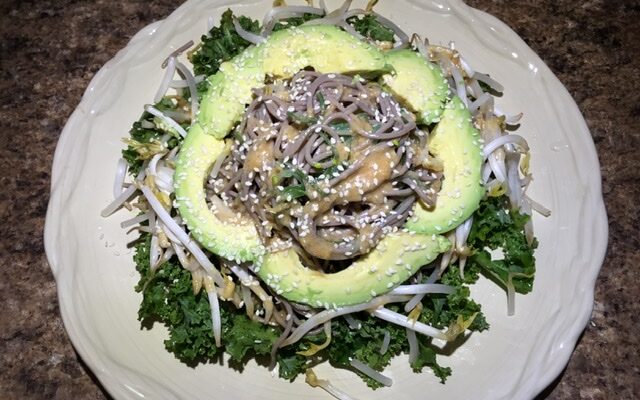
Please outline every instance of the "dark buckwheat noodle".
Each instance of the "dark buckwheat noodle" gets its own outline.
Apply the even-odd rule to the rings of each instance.
[[[427,132],[417,126],[414,115],[405,109],[377,84],[357,77],[303,70],[287,81],[276,81],[254,91],[254,98],[233,134],[231,150],[224,160],[217,160],[208,187],[210,196],[218,196],[230,209],[249,215],[255,223],[262,240],[267,244],[274,240],[289,241],[305,265],[319,269],[333,269],[369,252],[388,233],[400,228],[409,217],[416,201],[421,201],[428,207],[434,206],[442,175],[426,168]]]

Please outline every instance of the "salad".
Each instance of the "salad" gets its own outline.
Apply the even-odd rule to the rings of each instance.
[[[169,330],[165,348],[188,365],[215,361],[223,353],[229,354],[229,367],[240,368],[254,358],[288,381],[304,374],[306,382],[345,400],[350,396],[314,374],[313,367],[323,362],[355,372],[373,389],[394,383],[383,371],[393,357],[406,353],[415,373],[428,367],[443,384],[452,371],[438,363],[438,342],[452,342],[460,336],[490,328],[479,306],[470,296],[469,286],[483,274],[505,290],[508,315],[515,313],[515,294],[532,291],[535,268],[532,210],[548,216],[549,211],[525,194],[530,183],[528,144],[524,138],[514,133],[523,114],[507,116],[494,105],[504,88],[490,76],[474,70],[453,45],[434,45],[416,34],[409,35],[396,24],[374,11],[375,0],[358,10],[348,0],[335,11],[323,4],[289,5],[277,0],[262,22],[226,11],[218,22],[213,21],[199,43],[189,42],[169,55],[160,67],[166,71],[155,95],[131,129],[117,167],[113,201],[101,213],[106,218],[124,206],[138,215],[121,223],[123,229],[139,231],[134,259],[141,280],[136,288],[143,296],[138,316],[145,329],[162,322]]]

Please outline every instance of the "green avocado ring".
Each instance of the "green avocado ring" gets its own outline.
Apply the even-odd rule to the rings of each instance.
[[[219,72],[209,78],[210,89],[202,100],[197,122],[192,125],[179,153],[174,178],[178,208],[192,235],[201,245],[217,255],[238,262],[252,262],[257,276],[279,295],[289,300],[317,307],[332,308],[362,303],[391,290],[409,278],[420,268],[451,247],[450,242],[438,234],[455,228],[475,211],[484,192],[480,179],[482,158],[478,134],[471,122],[469,112],[458,98],[448,101],[448,88],[440,70],[410,49],[384,53],[333,26],[305,26],[276,32],[264,43],[247,49],[234,59],[222,65]],[[361,74],[380,74],[392,67],[395,72],[382,75],[381,83],[424,123],[439,122],[429,140],[430,151],[443,161],[445,179],[435,209],[428,210],[417,203],[413,217],[406,223],[405,230],[389,234],[382,239],[373,251],[338,273],[328,274],[306,268],[292,249],[267,252],[251,220],[239,216],[230,217],[208,207],[205,197],[204,183],[215,160],[228,149],[223,139],[241,118],[246,106],[252,99],[251,89],[263,85],[266,77],[289,78],[298,71],[309,66],[322,73]]]

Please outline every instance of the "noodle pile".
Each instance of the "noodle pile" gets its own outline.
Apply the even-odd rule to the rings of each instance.
[[[405,109],[376,83],[369,83],[361,78],[303,70],[288,81],[276,81],[254,91],[254,99],[234,133],[230,151],[214,164],[209,185],[209,196],[214,208],[227,207],[236,212],[246,213],[252,217],[265,244],[286,241],[294,247],[307,266],[329,266],[321,260],[348,260],[369,252],[388,233],[401,227],[409,216],[415,202],[420,200],[428,207],[434,206],[441,176],[432,166],[438,164],[428,156],[427,133],[417,127],[414,115]]]

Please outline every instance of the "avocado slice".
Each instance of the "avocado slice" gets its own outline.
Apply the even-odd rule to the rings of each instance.
[[[386,89],[402,102],[404,106],[416,114],[420,123],[431,124],[439,121],[450,92],[448,84],[439,66],[428,61],[421,55],[411,49],[389,51],[385,56],[387,63],[389,63],[395,72],[381,76]]]
[[[175,197],[181,216],[186,223],[193,237],[207,249],[227,259],[241,261],[253,260],[263,254],[264,250],[254,225],[250,219],[237,216],[230,218],[226,214],[221,212],[217,213],[210,210],[205,200],[204,182],[208,175],[213,162],[226,151],[226,146],[224,141],[205,133],[200,124],[196,123],[191,127],[187,136],[184,141],[176,163],[176,171],[174,175]]]
[[[444,236],[417,234],[399,231],[388,235],[379,242],[375,249],[346,269],[332,274],[326,274],[304,267],[293,249],[265,254],[263,263],[254,270],[259,277],[280,295],[291,301],[307,304],[317,307],[334,308],[366,302],[378,295],[388,292],[409,278],[421,267],[434,260],[439,254],[448,250],[451,244]]]
[[[265,78],[263,67],[263,47],[250,47],[233,59],[221,65],[219,72],[209,78],[209,88],[207,93],[202,99],[197,121],[203,129],[205,133],[219,139],[225,137],[231,130],[236,123],[240,121],[246,105],[252,101],[252,88],[263,86]]]
[[[228,218],[228,213],[215,213],[210,210],[205,200],[204,183],[214,162],[227,149],[223,139],[240,119],[246,106],[252,99],[252,88],[262,86],[265,78],[262,66],[262,48],[250,47],[233,59],[222,64],[218,73],[208,78],[210,84],[208,92],[202,99],[197,121],[191,126],[178,155],[174,180],[176,199],[180,213],[194,238],[206,248],[216,254],[239,262],[255,260],[265,252],[252,221],[238,217]]]
[[[209,78],[210,88],[202,100],[198,120],[205,132],[217,138],[224,138],[240,119],[246,106],[252,99],[252,89],[263,85],[266,74],[272,77],[285,78],[290,77],[303,68],[311,66],[318,72],[352,73],[381,72],[387,67],[384,55],[374,47],[358,40],[335,26],[322,25],[297,27],[276,32],[270,36],[265,43],[248,48],[232,60],[222,64],[218,73]]]
[[[350,74],[382,72],[386,67],[385,55],[375,47],[357,39],[350,34],[330,25],[313,25],[292,28],[275,32],[269,38],[264,45],[264,68],[266,73],[272,76],[282,78],[290,77],[302,69],[311,66],[320,73],[335,73]]]
[[[442,161],[444,168],[444,177],[441,189],[438,195],[434,209],[430,210],[424,207],[421,202],[416,203],[413,216],[406,223],[404,227],[412,231],[429,234],[436,234],[449,231],[464,222],[479,206],[480,201],[485,194],[485,190],[481,180],[481,172],[483,160],[480,133],[473,125],[470,112],[463,102],[456,95],[446,104],[441,120],[430,135],[428,144],[430,152]]]

